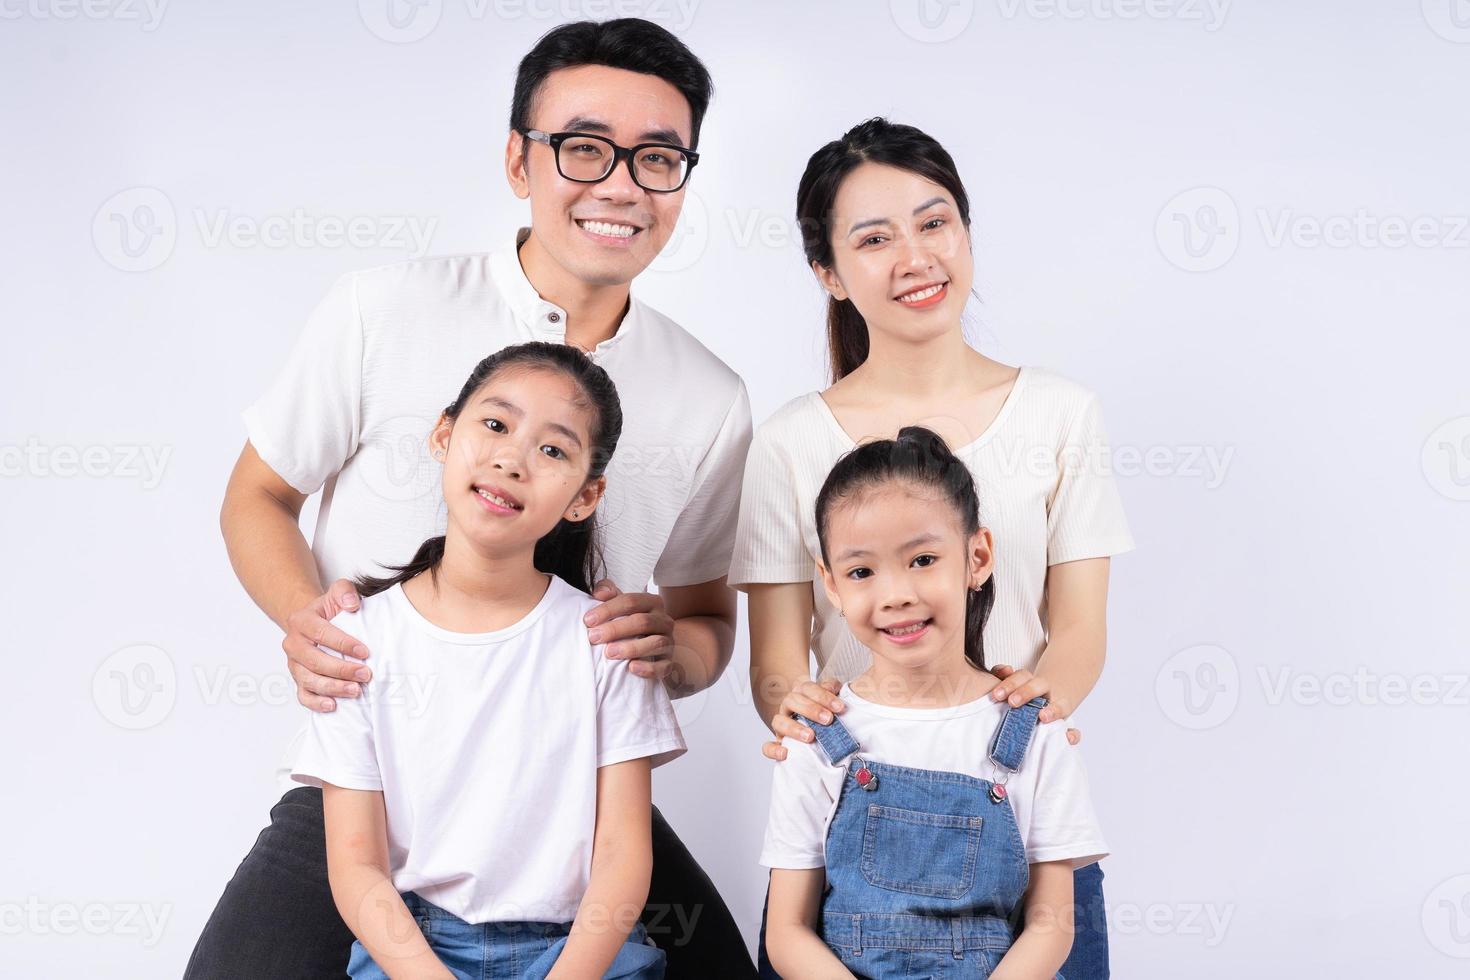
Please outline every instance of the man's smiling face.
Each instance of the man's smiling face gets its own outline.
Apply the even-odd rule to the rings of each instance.
[[[591,286],[629,283],[653,261],[668,240],[681,211],[685,190],[653,194],[635,184],[624,160],[600,183],[570,181],[559,174],[553,147],[529,140],[528,152],[522,153],[520,134],[511,133],[507,157],[508,178],[516,195],[531,201],[533,234],[549,256],[563,269]],[[693,123],[689,103],[676,87],[658,77],[600,65],[587,65],[553,71],[539,87],[530,111],[531,128],[549,133],[573,131],[602,136],[624,147],[644,142],[670,143],[688,147]]]

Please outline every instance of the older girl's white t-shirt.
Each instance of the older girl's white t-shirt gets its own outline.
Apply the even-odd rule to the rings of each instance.
[[[588,641],[582,616],[599,603],[554,575],[538,604],[517,623],[491,633],[453,633],[427,620],[398,585],[363,600],[360,612],[342,612],[331,622],[372,649],[373,678],[358,698],[339,698],[335,712],[312,714],[291,774],[297,782],[382,792],[384,800],[392,881],[398,892],[411,891],[466,921],[573,921],[589,880],[597,809],[596,778],[599,767],[649,756],[657,767],[686,750],[671,704],[662,683],[635,675]]]
[[[1092,805],[1080,749],[1067,742],[1063,725],[1038,724],[1019,771],[1007,775],[989,760],[989,748],[1007,707],[987,696],[964,704],[939,708],[907,708],[882,705],[861,698],[844,685],[839,695],[848,706],[839,719],[860,746],[859,755],[866,761],[922,769],[957,772],[983,779],[1004,781],[1029,863],[1067,861],[1080,868],[1103,858],[1109,852]],[[826,867],[826,831],[835,813],[846,772],[843,766],[830,763],[818,744],[783,738],[789,757],[774,768],[770,810],[760,863],[769,868],[804,869]],[[882,796],[881,784],[874,797]]]
[[[1077,560],[1110,556],[1131,550],[1133,544],[1110,465],[1110,452],[1095,394],[1058,374],[1035,367],[1022,367],[1005,402],[987,430],[967,445],[952,448],[975,477],[982,524],[991,529],[996,549],[996,601],[985,631],[986,662],[1033,670],[1046,644],[1045,582],[1048,566]],[[729,584],[740,589],[755,583],[813,583],[814,619],[811,644],[820,677],[850,681],[869,667],[872,654],[852,635],[823,590],[816,563],[820,556],[814,506],[821,487],[836,460],[856,446],[818,392],[811,392],[786,403],[755,431],[746,465]]]

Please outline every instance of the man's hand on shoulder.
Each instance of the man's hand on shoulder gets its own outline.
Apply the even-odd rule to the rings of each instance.
[[[288,669],[296,683],[299,702],[314,711],[329,712],[336,708],[336,697],[358,697],[361,684],[371,680],[371,672],[362,662],[370,653],[362,642],[330,623],[339,612],[360,610],[361,601],[352,582],[343,578],[333,583],[328,591],[288,617],[282,647],[288,657]],[[345,660],[321,649],[328,648],[344,655]]]

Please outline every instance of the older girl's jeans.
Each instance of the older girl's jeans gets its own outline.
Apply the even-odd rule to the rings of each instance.
[[[337,913],[328,882],[321,789],[302,786],[289,791],[271,810],[269,822],[233,875],[197,942],[183,980],[343,980],[354,938]],[[748,980],[757,974],[739,930],[714,885],[655,807],[653,813],[653,874],[642,924],[667,955],[669,980]]]
[[[571,924],[532,922],[501,922],[471,924],[409,892],[402,896],[418,927],[439,959],[460,980],[487,980],[491,978],[517,978],[521,980],[540,980],[547,976],[564,946]],[[641,923],[636,925],[605,976],[605,980],[661,980],[664,976],[666,954],[649,943],[647,933]],[[353,980],[386,980],[388,975],[374,962],[360,942],[354,942],[347,972]]]

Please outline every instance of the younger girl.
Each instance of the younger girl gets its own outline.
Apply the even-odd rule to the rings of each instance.
[[[435,458],[442,461],[447,533],[428,541],[388,578],[360,580],[361,608],[332,621],[375,651],[374,676],[359,698],[340,700],[336,712],[316,714],[292,776],[323,788],[329,880],[335,904],[356,939],[347,971],[353,977],[662,977],[664,957],[637,922],[649,888],[651,861],[650,770],[685,749],[662,684],[633,674],[588,642],[583,616],[598,603],[586,594],[598,563],[592,520],[623,422],[616,390],[604,371],[570,346],[530,343],[503,349],[479,363],[428,439]]]
[[[762,864],[772,868],[766,941],[772,965],[783,977],[933,977],[1048,978],[1058,975],[1072,944],[1073,871],[1107,853],[1093,813],[1079,755],[1060,726],[1037,725],[1043,697],[1014,708],[988,696],[1000,681],[988,669],[981,634],[995,596],[991,534],[980,524],[977,497],[969,470],[933,431],[911,425],[895,439],[867,443],[841,458],[823,483],[816,502],[821,577],[828,597],[871,656],[871,665],[841,690],[848,710],[828,724],[814,724],[815,742],[787,739],[789,758],[776,768]]]

